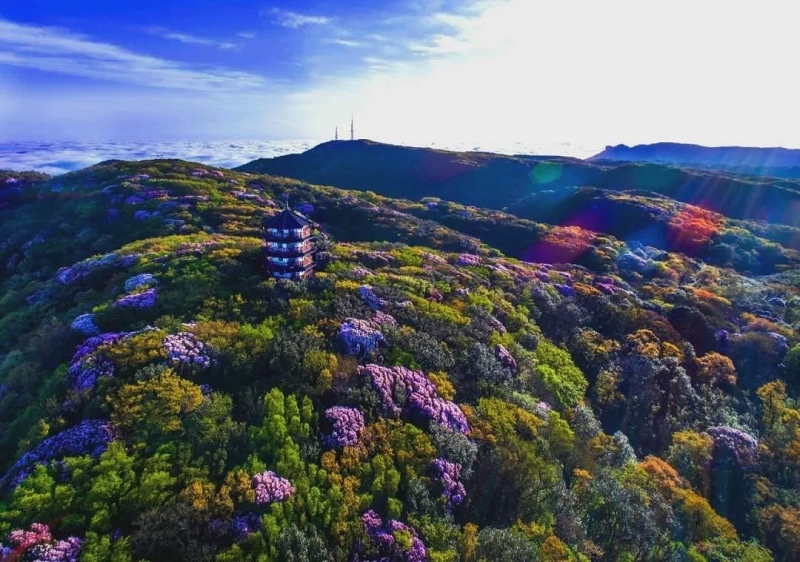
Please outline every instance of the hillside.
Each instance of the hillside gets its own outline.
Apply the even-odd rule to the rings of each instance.
[[[539,191],[588,186],[617,191],[648,191],[701,207],[735,219],[766,221],[800,228],[800,183],[789,179],[753,178],[720,172],[686,169],[647,163],[592,162],[560,157],[508,156],[485,153],[463,153],[397,146],[359,140],[324,143],[304,153],[257,160],[239,167],[238,171],[264,173],[295,178],[314,183],[373,192],[391,197],[419,198],[433,196],[467,205],[499,209],[518,205],[521,200]]]
[[[0,213],[0,448],[0,559],[289,561],[702,560],[797,560],[800,552],[794,531],[800,524],[800,481],[791,467],[797,463],[800,378],[800,263],[790,227],[737,220],[655,194],[593,187],[519,193],[517,215],[437,197],[390,198],[372,191],[351,191],[268,175],[217,169],[177,159],[136,162],[111,161],[55,178],[31,176]],[[275,213],[284,195],[314,222],[318,239],[317,274],[302,283],[264,277],[260,221]],[[435,177],[427,163],[407,172],[403,182],[423,173],[433,187],[480,170],[508,170],[531,165],[532,159],[408,150],[405,160],[437,158]],[[372,161],[363,176],[371,181],[389,164]],[[653,227],[644,244],[631,231]]]

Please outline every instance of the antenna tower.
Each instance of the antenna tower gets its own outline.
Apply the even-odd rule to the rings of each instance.
[[[336,126],[335,131],[335,139],[336,141],[340,140],[338,138],[338,126]]]
[[[350,140],[353,141],[354,139],[354,124],[352,115],[351,114],[351,119],[350,136]]]

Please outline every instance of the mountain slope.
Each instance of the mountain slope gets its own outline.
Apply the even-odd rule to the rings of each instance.
[[[724,173],[681,169],[652,164],[598,163],[558,157],[506,156],[483,153],[461,153],[388,145],[367,141],[335,141],[322,144],[304,153],[257,160],[241,166],[237,170],[291,177],[314,183],[374,192],[391,197],[418,198],[432,196],[465,204],[499,209],[514,205],[527,196],[542,190],[558,190],[580,185],[620,191],[647,190],[738,219],[765,220],[800,228],[800,183],[789,180],[741,177]]]
[[[132,163],[112,161],[30,186],[27,198],[0,212],[0,448],[0,558],[108,560],[406,560],[797,559],[793,534],[800,483],[794,475],[800,348],[800,276],[796,267],[759,277],[708,265],[686,252],[670,252],[573,225],[546,225],[492,210],[440,200],[411,201],[168,160]],[[259,224],[285,195],[318,225],[318,273],[302,283],[264,278]],[[697,211],[673,201],[661,201],[665,216],[695,216]],[[521,262],[505,253],[552,263]],[[606,195],[594,190],[582,202]]]

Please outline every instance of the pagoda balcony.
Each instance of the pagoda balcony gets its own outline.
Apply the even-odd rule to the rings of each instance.
[[[287,256],[300,256],[313,251],[313,246],[310,242],[306,241],[302,243],[287,244],[285,248],[278,245],[278,243],[273,243],[267,242],[263,247],[264,252],[266,255]]]
[[[272,258],[268,258],[267,263],[267,267],[272,270],[278,271],[301,270],[313,266],[314,261],[312,256],[309,255],[301,258],[288,258],[290,259],[280,258],[276,259]]]
[[[310,228],[305,227],[301,229],[289,229],[285,230],[275,229],[266,229],[264,235],[265,240],[270,241],[281,241],[281,242],[306,240],[312,236]]]

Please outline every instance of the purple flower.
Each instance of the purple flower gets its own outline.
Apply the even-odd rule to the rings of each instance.
[[[169,196],[169,190],[149,190],[143,194],[145,198],[149,200],[152,199],[163,198]]]
[[[397,325],[397,322],[395,318],[389,314],[385,313],[381,311],[376,311],[370,321],[375,325],[382,327],[388,326],[393,327]]]
[[[715,460],[731,459],[740,467],[744,469],[752,468],[756,463],[758,455],[758,443],[756,439],[743,431],[727,426],[710,427],[706,432],[712,437],[714,445],[714,454]]]
[[[362,515],[362,522],[365,532],[378,546],[381,556],[386,556],[380,560],[401,560],[407,562],[424,562],[428,560],[426,548],[415,529],[397,520],[391,520],[385,525],[380,517],[374,511],[370,510]],[[397,539],[403,534],[402,540]]]
[[[310,203],[306,202],[302,202],[295,207],[296,211],[302,214],[307,215],[314,212],[314,206]]]
[[[457,405],[440,397],[434,384],[420,371],[413,371],[401,366],[389,368],[374,364],[359,367],[359,372],[369,377],[384,406],[391,415],[421,416],[429,421],[433,421],[462,433],[467,433],[469,428],[465,415]],[[397,400],[399,395],[402,403]]]
[[[20,529],[9,532],[8,540],[16,550],[23,551],[40,543],[52,541],[50,530],[48,525],[39,523],[32,523],[29,530],[24,530]]]
[[[105,377],[112,377],[115,373],[115,367],[113,363],[105,358],[94,355],[90,355],[80,359],[71,365],[67,373],[67,379],[75,391],[80,392],[92,389],[95,385],[98,378]]]
[[[158,212],[150,212],[146,210],[137,210],[134,214],[134,219],[136,220],[143,221],[148,220],[157,216],[158,216]]]
[[[276,502],[282,502],[288,499],[295,493],[295,489],[287,479],[278,476],[272,471],[267,471],[257,474],[253,478],[253,486],[256,496],[256,504],[260,505],[264,505]]]
[[[81,538],[71,537],[64,540],[54,540],[52,536],[48,525],[39,523],[32,523],[29,530],[18,529],[10,532],[8,538],[11,546],[7,547],[0,546],[0,561],[25,559],[40,562],[77,562],[83,542]]]
[[[462,266],[477,266],[481,265],[482,261],[480,257],[476,255],[463,253],[458,256],[457,265]]]
[[[553,285],[563,296],[570,297],[575,296],[575,291],[573,287],[563,284],[555,284]]]
[[[88,276],[95,271],[103,267],[118,267],[122,268],[129,267],[139,259],[139,255],[118,256],[115,254],[111,253],[95,258],[91,258],[78,263],[70,267],[65,267],[58,270],[56,274],[56,280],[60,283],[66,285],[82,279]]]
[[[386,301],[378,297],[374,292],[373,288],[369,285],[363,285],[359,287],[359,294],[368,306],[374,310],[378,310],[385,306],[388,303]]]
[[[347,318],[340,328],[338,333],[339,337],[344,343],[346,347],[346,353],[352,355],[358,355],[363,357],[378,346],[378,344],[385,341],[383,334],[371,322],[363,320],[351,318]]]
[[[87,336],[94,336],[100,334],[100,330],[95,323],[95,318],[94,314],[84,314],[75,318],[71,324],[71,329]]]
[[[156,280],[153,274],[144,273],[132,277],[125,281],[124,287],[126,292],[130,292],[136,289],[150,287],[156,284]]]
[[[82,358],[95,352],[101,345],[111,345],[115,343],[129,335],[129,333],[123,332],[116,333],[106,333],[88,338],[76,348],[76,351],[72,358],[72,362],[73,364]]]
[[[333,431],[332,435],[328,437],[327,442],[335,447],[354,446],[358,443],[359,436],[365,425],[364,417],[359,409],[348,407],[336,406],[325,410],[325,417],[333,423]]]
[[[197,367],[201,369],[209,368],[214,362],[211,347],[201,341],[193,334],[189,332],[180,332],[176,334],[166,336],[163,341],[163,345],[169,360],[175,364],[188,367]]]
[[[19,182],[18,178],[10,177],[5,180],[6,185],[7,184],[15,184]]]
[[[448,508],[451,508],[464,500],[466,493],[464,486],[460,481],[461,477],[461,465],[456,463],[452,463],[442,458],[436,458],[431,465],[432,477],[443,485],[443,494],[447,501]]]
[[[500,363],[505,367],[509,369],[512,373],[516,373],[517,369],[517,365],[516,361],[502,344],[497,344],[496,349],[496,356]]]
[[[31,553],[37,562],[77,562],[79,557],[83,541],[82,539],[75,537],[70,537],[65,540],[61,540],[48,544],[38,544],[31,549]]]
[[[250,513],[239,514],[233,517],[230,524],[232,533],[236,541],[239,542],[243,541],[249,534],[259,531],[262,526],[262,518],[255,513],[249,512]]]
[[[30,473],[36,465],[69,456],[76,456],[91,455],[97,458],[107,447],[108,443],[114,439],[115,435],[113,427],[108,421],[99,419],[86,419],[54,436],[45,439],[39,443],[16,462],[2,480],[5,481],[10,475],[14,475],[10,485],[15,489]]]
[[[131,295],[127,295],[117,300],[112,306],[119,308],[131,308],[142,309],[151,307],[156,303],[157,292],[155,288],[151,288],[141,293]]]

